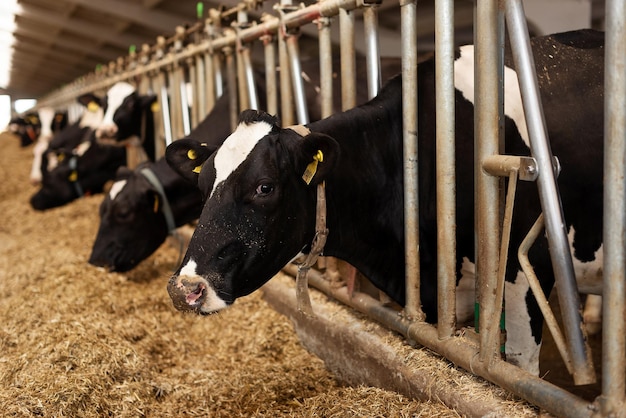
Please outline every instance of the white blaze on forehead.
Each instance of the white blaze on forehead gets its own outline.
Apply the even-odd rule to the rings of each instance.
[[[205,299],[200,308],[200,311],[206,313],[211,313],[227,307],[227,305],[225,301],[219,297],[215,291],[205,278],[197,274],[196,267],[197,269],[197,263],[191,258],[182,268],[178,276],[177,280],[180,284],[181,279],[191,278],[203,284],[205,289],[206,295]]]
[[[263,122],[257,122],[249,124],[240,123],[235,130],[225,141],[217,152],[214,160],[216,176],[209,198],[220,183],[227,179],[230,174],[246,159],[251,151],[257,143],[271,131],[272,127],[269,123]]]
[[[102,126],[113,125],[113,118],[116,111],[121,105],[126,97],[127,97],[135,91],[135,89],[131,84],[124,82],[118,82],[110,88],[107,94],[107,110],[102,121]]]
[[[112,186],[109,192],[109,196],[111,200],[115,200],[115,199],[119,193],[120,193],[127,183],[126,179],[115,182]]]
[[[511,68],[504,66],[504,114],[514,121],[522,139],[529,148],[530,146],[529,138],[518,80],[516,72]],[[474,86],[474,45],[467,45],[460,48],[460,57],[455,61],[454,65],[455,87],[462,93],[465,98],[473,104],[475,103]]]

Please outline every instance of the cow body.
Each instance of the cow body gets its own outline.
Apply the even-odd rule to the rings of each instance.
[[[205,198],[203,210],[183,262],[167,286],[176,308],[207,314],[215,312],[260,287],[301,251],[307,252],[315,232],[316,184],[325,181],[329,235],[323,253],[346,260],[401,305],[405,299],[401,77],[396,77],[371,101],[356,108],[307,125],[311,133],[303,137],[292,130],[279,128],[268,114],[244,112],[239,127],[196,173],[200,160],[188,158],[188,151],[199,147],[191,141],[176,142],[169,146],[166,155],[171,165],[197,183]],[[590,261],[601,243],[602,223],[603,99],[603,33],[580,31],[533,39],[532,44],[552,152],[559,157],[563,169],[558,179],[567,226],[574,229],[574,254],[578,260]],[[517,247],[541,211],[535,183],[518,184],[506,278],[507,325],[512,325],[507,343],[508,359],[537,374],[542,319],[515,257]],[[423,308],[429,322],[435,322],[437,313],[436,263],[435,120],[434,60],[418,65],[418,118],[421,288]],[[474,261],[474,204],[473,47],[462,47],[455,62],[456,86],[457,267],[460,271],[463,258]],[[518,85],[509,78],[516,77],[507,54],[505,122],[505,154],[530,155]],[[555,283],[544,236],[530,250],[530,258],[547,294]],[[316,172],[308,186],[302,179],[303,172],[313,164]],[[313,163],[320,150],[323,162]]]

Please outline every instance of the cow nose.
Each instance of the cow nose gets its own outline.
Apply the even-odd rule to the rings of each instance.
[[[110,124],[102,126],[96,130],[96,137],[100,139],[103,138],[114,138],[118,130],[117,125],[113,124]]]
[[[170,279],[167,287],[170,297],[176,309],[185,312],[191,311],[199,313],[202,306],[207,296],[207,286],[203,282],[196,280],[192,280],[179,276],[175,276]]]

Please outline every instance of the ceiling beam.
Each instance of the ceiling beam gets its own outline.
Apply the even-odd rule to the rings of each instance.
[[[46,45],[55,45],[60,48],[83,53],[105,62],[120,55],[120,51],[117,49],[107,48],[106,51],[101,48],[95,48],[92,41],[88,39],[80,41],[71,40],[61,36],[55,36],[45,32],[34,29],[26,29],[22,26],[18,26],[15,33],[18,37],[21,36],[29,37],[41,42]]]
[[[88,9],[96,10],[124,20],[129,20],[139,25],[164,33],[174,33],[176,26],[182,25],[191,19],[181,15],[176,16],[171,13],[162,12],[157,10],[146,9],[140,5],[120,0],[65,0],[65,1],[82,6]]]
[[[128,48],[131,44],[139,45],[146,41],[142,37],[126,34],[117,33],[112,32],[110,27],[107,26],[90,23],[63,15],[57,14],[41,8],[26,4],[23,4],[22,9],[18,15],[25,19],[43,23],[56,27],[65,31],[75,33],[81,35],[88,34],[95,39],[122,48]]]

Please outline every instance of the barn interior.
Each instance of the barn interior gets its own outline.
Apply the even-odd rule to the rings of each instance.
[[[15,290],[21,280],[34,280],[33,291],[55,293],[53,284],[44,284],[44,274],[57,275],[56,286],[66,277],[70,282],[61,287],[71,292],[89,292],[89,285],[79,284],[79,275],[91,276],[104,283],[91,288],[106,295],[104,302],[62,300],[69,305],[41,326],[36,317],[54,309],[51,301],[26,305],[35,315],[23,313],[28,328],[51,333],[59,321],[73,321],[81,333],[73,333],[70,326],[61,330],[69,340],[50,336],[39,344],[39,350],[52,360],[48,361],[31,352],[18,353],[33,342],[20,338],[19,320],[12,320],[0,332],[7,355],[1,360],[10,390],[0,394],[0,404],[13,414],[57,414],[65,408],[80,416],[82,407],[89,413],[129,416],[182,413],[176,403],[197,416],[394,416],[445,416],[460,416],[460,409],[450,408],[450,403],[422,402],[388,391],[344,383],[298,345],[298,336],[283,317],[276,317],[265,301],[254,298],[244,302],[240,316],[232,312],[215,327],[224,327],[226,335],[245,335],[224,348],[238,352],[239,356],[210,352],[198,341],[164,348],[175,340],[185,338],[184,326],[197,333],[214,333],[214,326],[175,317],[175,312],[157,297],[142,303],[142,292],[158,292],[180,255],[167,245],[136,273],[108,275],[100,270],[82,268],[85,250],[73,252],[75,238],[88,247],[95,231],[90,222],[97,222],[98,197],[90,196],[76,205],[77,214],[67,207],[42,215],[32,213],[27,204],[27,192],[7,184],[2,192],[3,224],[23,212],[36,217],[14,229],[1,227],[3,282]],[[140,50],[142,45],[155,46],[159,37],[174,38],[178,26],[190,31],[213,10],[231,13],[241,3],[235,0],[216,2],[189,0],[17,0],[16,6],[0,5],[0,21],[6,16],[8,30],[0,29],[3,35],[11,35],[6,48],[0,47],[1,61],[7,64],[5,79],[0,73],[0,95],[7,96],[6,120],[27,111],[15,106],[21,99],[46,100],[67,85],[115,66],[116,61]],[[583,27],[603,28],[604,2],[597,0],[560,0],[547,3],[542,0],[525,0],[529,29],[536,35]],[[463,374],[452,377],[453,385],[472,385],[472,391],[461,395],[500,409],[508,416],[543,416],[543,411],[491,386],[485,392],[496,390],[497,395],[483,393],[483,381],[469,383]],[[382,56],[401,57],[399,3],[383,1],[378,7],[379,41]],[[216,392],[217,406],[210,404],[212,387],[206,380],[219,381],[219,362],[242,362],[248,367],[284,371],[285,381],[275,375],[253,379],[244,373],[229,371],[235,378],[225,390]],[[418,50],[426,54],[434,50],[434,17],[436,0],[418,1]],[[473,42],[473,0],[455,0],[455,42],[459,45]],[[16,236],[23,235],[29,241],[39,240],[32,235],[43,221],[61,237],[60,252],[45,249],[57,246],[49,236],[27,247],[50,253],[35,263]],[[24,171],[15,180],[12,175],[31,154],[14,146],[1,165],[2,181],[28,181]],[[299,39],[301,58],[318,57],[318,29],[312,24],[301,28]],[[555,369],[542,371],[554,382],[578,393],[591,401],[601,386],[577,388]],[[202,361],[189,354],[192,349],[219,361],[188,371],[180,370],[176,353],[184,352],[184,362]],[[248,0],[248,19],[257,21],[266,13],[274,13],[274,3]],[[20,312],[15,292],[5,289],[0,305],[2,316]],[[265,315],[277,325],[262,324],[267,337],[259,335],[259,330],[249,339],[244,333],[253,328],[245,321]],[[70,310],[88,309],[90,305],[106,311],[99,316],[87,315],[93,327],[83,324]],[[99,353],[99,339],[84,338],[92,332],[111,339],[116,351]],[[178,330],[172,334],[150,319],[150,303],[157,304],[157,314],[167,327]],[[300,383],[288,373],[305,366],[310,378]],[[252,51],[254,65],[263,65],[263,49],[257,44]],[[83,217],[84,221],[64,231],[63,221]],[[256,362],[275,361],[272,366],[245,363],[246,353]],[[365,52],[364,38],[355,38],[356,51]],[[93,359],[76,354],[83,348],[95,351]],[[333,46],[338,48],[341,35],[335,28],[332,33]],[[250,355],[251,349],[247,344],[263,346],[263,353]],[[363,16],[356,12],[357,33],[363,30]],[[48,369],[50,374],[36,374],[27,365]],[[21,388],[27,388],[16,404],[11,400]],[[113,280],[115,291],[108,295],[106,281]],[[430,372],[436,379],[449,379],[438,370]],[[127,292],[131,295],[131,301],[115,302]],[[244,329],[231,326],[230,321],[246,323]],[[124,325],[110,326],[119,314]],[[105,378],[97,374],[98,363],[105,369]],[[135,313],[140,313],[140,324],[131,324]],[[84,370],[90,374],[71,376],[74,370]],[[30,372],[39,382],[27,380],[24,374]],[[100,402],[88,400],[91,389]],[[256,397],[268,403],[262,406],[254,405]],[[327,391],[317,386],[315,379],[325,383]],[[194,383],[207,384],[206,389],[193,388]],[[19,268],[10,268],[17,260],[24,264]],[[395,337],[379,330],[385,340]],[[291,355],[294,363],[279,362]],[[444,362],[455,374],[461,370]],[[28,264],[45,273],[33,273]],[[241,388],[245,389],[235,397],[228,397]],[[401,355],[414,356],[404,348]],[[114,364],[103,361],[108,354]],[[69,348],[66,357],[59,352]],[[61,261],[69,259],[69,268]],[[253,390],[248,382],[257,382]],[[107,391],[115,395],[107,400]],[[327,401],[336,397],[338,404]],[[140,360],[131,363],[132,355]],[[34,340],[42,336],[33,332]],[[211,339],[214,345],[224,344]]]

